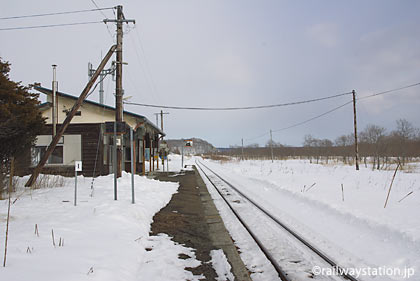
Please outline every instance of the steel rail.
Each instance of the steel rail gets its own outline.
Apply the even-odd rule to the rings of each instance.
[[[257,208],[269,217],[299,241],[309,248],[321,258],[333,267],[336,268],[338,273],[341,273],[341,276],[349,280],[354,281],[359,281],[351,275],[344,273],[346,271],[324,253],[315,247],[307,241],[301,236],[279,220],[262,207],[258,205],[255,201],[251,199],[222,177],[200,161],[198,162],[205,167],[230,187],[243,197],[253,204]]]
[[[271,263],[278,274],[279,278],[283,281],[290,281],[292,280],[287,277],[287,275],[274,258],[269,252],[268,250],[252,231],[250,228],[241,217],[234,209],[228,201],[223,195],[216,185],[204,171],[201,166],[197,163],[197,159],[196,161],[197,167],[199,168],[209,181],[214,187],[218,193],[225,202],[236,217],[243,226],[251,236],[264,254]],[[205,166],[204,164],[200,163],[201,164]]]

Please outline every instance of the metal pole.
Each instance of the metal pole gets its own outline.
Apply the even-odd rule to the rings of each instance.
[[[75,184],[74,199],[74,206],[78,205],[77,204],[77,170],[75,166]]]
[[[355,146],[355,160],[356,170],[359,170],[359,155],[358,142],[357,131],[357,127],[356,108],[356,97],[355,90],[352,91],[353,100],[353,104],[354,122],[354,128]]]
[[[184,161],[184,145],[182,145],[182,161],[181,170],[184,166],[184,163],[183,165]]]
[[[3,267],[6,267],[7,250],[8,242],[9,222],[10,220],[10,216],[11,198],[11,194],[13,181],[14,171],[14,157],[11,158],[11,163],[9,179],[8,192],[8,207],[6,227],[5,246],[4,254]]]
[[[243,138],[241,139],[242,143],[242,160],[244,160],[244,147]]]
[[[118,178],[117,171],[118,171],[117,166],[117,143],[116,126],[117,122],[114,122],[114,136],[113,159],[114,177],[114,200],[117,200],[117,176]]]
[[[122,67],[123,59],[122,54],[123,50],[122,46],[123,42],[123,21],[124,17],[123,12],[123,8],[120,4],[117,8],[117,41],[116,60],[117,64],[116,65],[116,103],[115,122],[122,122],[123,116],[123,102],[122,98],[123,94],[122,85]],[[121,178],[122,162],[122,151],[119,147],[117,150],[117,176]]]
[[[273,157],[273,144],[272,135],[272,131],[270,128],[270,142],[271,156],[272,163],[274,162]]]
[[[133,132],[133,128],[130,127],[130,133],[131,151],[131,176],[132,194],[132,204],[136,203],[135,202],[134,184],[134,157],[135,159],[134,151],[134,147]]]
[[[142,175],[145,176],[145,169],[146,167],[145,163],[146,159],[145,154],[146,138],[146,136],[144,133],[143,137],[142,146]]]
[[[102,106],[104,103],[104,93],[103,80],[105,75],[102,70],[100,77],[100,81],[99,98],[99,102]]]
[[[53,72],[52,91],[52,116],[53,134],[52,132],[53,138],[56,134],[57,130],[56,131],[56,127],[57,119],[56,121],[57,115],[57,104],[56,99],[57,101],[56,93],[57,89],[56,88],[56,69],[57,65],[53,64],[52,66],[53,68]]]

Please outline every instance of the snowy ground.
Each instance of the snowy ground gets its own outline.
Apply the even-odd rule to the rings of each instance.
[[[175,183],[161,182],[135,175],[136,204],[131,204],[131,174],[124,173],[118,181],[118,200],[114,201],[113,175],[95,178],[93,194],[91,188],[91,178],[78,177],[78,198],[77,206],[73,206],[74,194],[74,178],[63,179],[60,187],[48,188],[22,192],[22,188],[12,196],[12,201],[19,197],[11,207],[11,215],[7,259],[7,267],[0,267],[0,280],[94,280],[109,281],[122,280],[126,281],[135,280],[198,280],[201,276],[195,276],[183,268],[199,266],[200,262],[195,259],[194,250],[175,243],[166,235],[148,236],[154,214],[167,204],[179,186]],[[7,207],[7,200],[1,200],[0,205],[0,251],[3,263]],[[214,262],[218,267],[219,272],[223,273],[223,255],[214,253]],[[184,260],[177,257],[182,253],[193,258]],[[180,162],[174,170],[180,170]],[[25,178],[20,180],[21,185],[25,183]],[[54,234],[55,247],[53,244],[52,230]],[[36,225],[39,235],[35,234]]]
[[[361,171],[355,171],[354,167],[341,165],[317,165],[302,160],[268,161],[235,161],[223,162],[206,160],[205,163],[266,208],[287,224],[316,245],[341,265],[352,270],[363,270],[368,273],[361,273],[359,279],[364,280],[403,280],[414,273],[409,280],[420,280],[420,219],[419,215],[420,195],[419,169],[410,169],[410,173],[398,172],[394,182],[387,207],[383,207],[394,171],[373,171],[369,168],[361,167]],[[253,252],[253,247],[246,242],[243,234],[216,195],[211,193],[232,236],[241,251],[244,262],[256,272],[251,276],[256,280],[271,280],[275,277],[269,268]],[[284,259],[286,247],[294,247],[287,242],[276,239],[266,230],[266,236],[271,248],[280,248]],[[237,205],[244,210],[243,214],[256,223],[261,219],[254,211],[245,206],[246,202]],[[374,277],[375,268],[377,273],[381,271],[388,271],[385,275]],[[406,194],[414,192],[400,202]],[[270,221],[264,224],[270,229]],[[344,201],[343,199],[342,184],[344,192]]]

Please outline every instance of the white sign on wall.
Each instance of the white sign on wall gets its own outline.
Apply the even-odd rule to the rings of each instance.
[[[82,161],[75,161],[75,171],[77,172],[82,171]]]

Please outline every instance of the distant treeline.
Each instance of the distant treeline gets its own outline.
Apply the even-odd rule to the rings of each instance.
[[[373,162],[373,167],[379,169],[389,162],[390,158],[397,159],[403,165],[411,158],[416,157],[420,157],[420,134],[418,129],[405,119],[400,119],[396,121],[397,125],[396,129],[388,133],[385,128],[375,125],[368,125],[358,134],[359,154],[362,164],[368,161]],[[355,154],[354,138],[354,134],[349,134],[340,136],[333,141],[328,139],[319,139],[309,135],[304,136],[303,146],[299,147],[286,146],[276,142],[270,143],[270,141],[266,143],[265,147],[261,147],[257,144],[252,144],[245,147],[236,146],[220,153],[225,155],[248,159],[251,158],[258,158],[271,159],[271,146],[273,151],[273,155],[275,159],[280,159],[288,157],[295,157],[306,158],[318,162],[322,160],[327,162],[332,158],[341,160],[345,163],[353,162]]]

